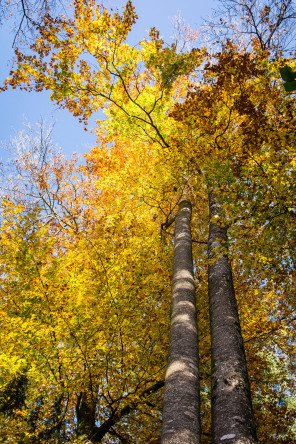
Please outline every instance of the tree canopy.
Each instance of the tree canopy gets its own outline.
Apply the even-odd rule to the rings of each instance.
[[[285,92],[280,75],[284,66],[296,67],[293,57],[285,58],[280,50],[275,56],[273,38],[263,48],[258,34],[250,33],[247,45],[227,39],[216,53],[203,46],[179,53],[175,44],[166,45],[155,29],[135,47],[127,44],[127,37],[138,16],[129,0],[121,15],[91,1],[75,0],[72,18],[44,16],[35,41],[26,52],[17,48],[15,65],[2,89],[51,90],[51,99],[82,120],[87,128],[88,118],[102,108],[107,118],[96,125],[97,143],[82,162],[74,157],[69,161],[52,149],[50,140],[22,140],[24,148],[13,165],[14,175],[6,183],[2,205],[0,247],[1,309],[0,435],[2,442],[35,443],[91,442],[158,443],[160,438],[163,388],[169,333],[170,297],[174,240],[173,231],[179,201],[185,196],[192,202],[192,241],[200,343],[201,421],[203,443],[210,443],[210,409],[211,345],[206,270],[224,255],[231,264],[250,381],[259,442],[290,443],[295,440],[295,310],[296,211],[295,192],[295,97]],[[207,257],[208,229],[212,223],[228,229],[228,241],[218,244]],[[208,199],[213,189],[219,198],[220,214],[210,217]],[[266,22],[267,10],[263,8],[262,17]]]

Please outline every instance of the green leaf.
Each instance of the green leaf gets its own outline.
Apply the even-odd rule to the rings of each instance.
[[[296,80],[294,80],[292,81],[286,82],[284,83],[284,87],[287,92],[295,91],[296,89]]]
[[[291,67],[286,65],[284,68],[280,68],[280,72],[282,79],[286,82],[293,82],[296,77],[296,73],[294,72],[293,71]]]

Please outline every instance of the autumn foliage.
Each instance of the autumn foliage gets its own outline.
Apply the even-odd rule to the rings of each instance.
[[[114,443],[158,443],[160,438],[162,400],[168,341],[174,222],[179,200],[186,194],[193,204],[192,235],[200,343],[202,443],[210,443],[210,343],[207,287],[208,193],[213,187],[218,192],[228,230],[228,253],[232,268],[246,354],[259,442],[288,444],[295,440],[295,307],[296,256],[295,147],[295,97],[285,93],[278,69],[287,63],[295,69],[295,60],[270,59],[268,49],[263,51],[254,39],[250,50],[226,40],[220,51],[212,55],[204,47],[179,54],[175,45],[166,46],[154,28],[136,48],[126,42],[137,16],[130,1],[121,13],[113,13],[92,1],[76,0],[72,19],[45,17],[35,41],[25,55],[17,48],[15,66],[3,89],[19,87],[30,90],[50,89],[52,100],[71,112],[86,124],[90,116],[102,108],[107,118],[96,123],[97,144],[84,158],[68,161],[48,149],[37,156],[33,146],[28,146],[14,167],[26,181],[26,188],[15,179],[2,201],[0,244],[1,289],[0,442],[35,443],[91,442]]]

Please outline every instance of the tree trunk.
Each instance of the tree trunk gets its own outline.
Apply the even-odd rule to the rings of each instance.
[[[181,199],[175,225],[175,243],[173,273],[171,319],[169,352],[165,383],[163,417],[162,444],[197,444],[201,443],[200,434],[200,409],[199,386],[198,351],[198,342],[197,319],[193,267],[191,230],[190,226],[191,216],[191,202],[187,199]]]
[[[92,443],[93,441],[92,436],[95,432],[96,429],[95,418],[96,405],[91,398],[89,394],[85,392],[81,392],[78,397],[76,406],[77,428],[77,437],[86,436]]]
[[[212,386],[212,444],[250,444],[255,442],[256,438],[255,422],[253,414],[244,347],[242,337],[236,300],[234,290],[231,266],[228,259],[227,234],[226,221],[220,204],[215,193],[211,191],[209,195],[210,222],[208,248],[209,267],[208,275],[211,331]]]

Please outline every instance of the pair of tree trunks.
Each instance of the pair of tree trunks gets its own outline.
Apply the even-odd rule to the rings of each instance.
[[[227,235],[227,226],[221,205],[212,189],[209,193],[209,208],[210,218],[208,248],[208,285],[210,312],[212,375],[211,383],[212,417],[212,444],[253,444],[256,439],[255,423],[253,414],[244,347],[241,332],[238,312],[233,283],[231,265],[228,258]],[[191,216],[191,202],[184,198],[180,203],[175,225],[175,243],[172,292],[171,325],[168,362],[165,385],[163,419],[162,444],[201,444],[198,354],[198,340],[196,307],[193,268],[191,230],[190,226]]]

